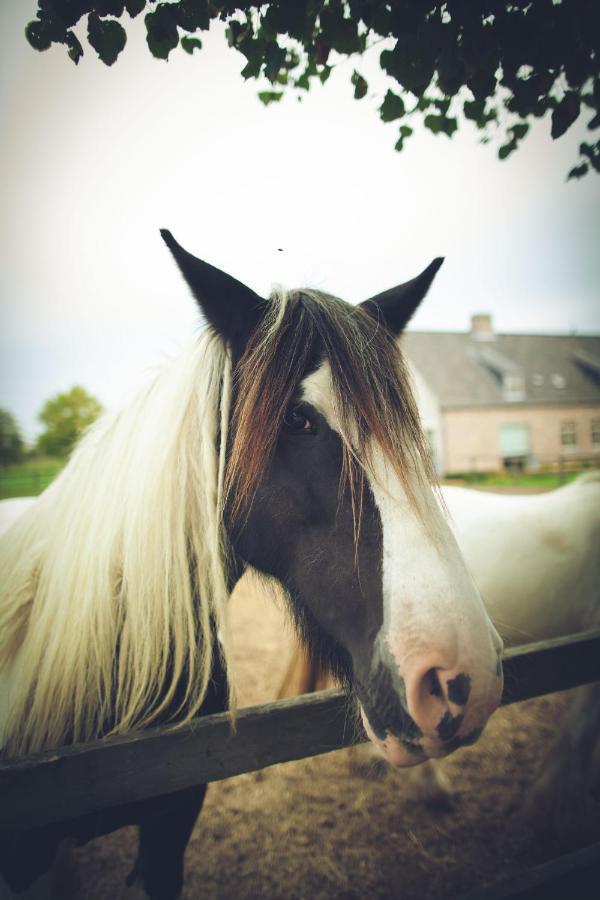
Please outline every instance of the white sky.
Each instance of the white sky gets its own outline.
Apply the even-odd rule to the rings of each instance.
[[[58,47],[40,55],[23,38],[23,27],[36,11],[32,0],[0,9],[1,270],[0,405],[14,413],[29,439],[38,431],[35,415],[46,398],[79,382],[109,407],[122,402],[160,358],[177,350],[199,321],[194,305],[157,232],[167,226],[186,248],[266,294],[273,283],[318,287],[355,302],[417,274],[435,255],[447,259],[424,306],[413,319],[413,328],[466,330],[471,312],[491,311],[498,331],[600,332],[600,178],[593,174],[577,184],[564,181],[586,128],[551,142],[548,122],[538,123],[515,156],[500,164],[493,146],[482,147],[470,125],[451,140],[419,130],[399,155],[393,149],[397,128],[379,123],[374,96],[355,102],[349,80],[354,63],[341,65],[323,88],[313,89],[300,104],[291,96],[266,108],[256,99],[257,84],[240,79],[243,57],[228,48],[218,28],[203,36],[204,49],[193,57],[176,50],[167,63],[153,59],[146,48],[142,18],[128,25],[128,45],[115,66],[106,69],[89,47],[77,68]],[[355,63],[362,73],[377,79],[379,46],[371,59]]]

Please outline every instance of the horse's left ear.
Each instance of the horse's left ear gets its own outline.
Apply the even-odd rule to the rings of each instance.
[[[419,275],[411,280],[372,297],[360,304],[371,315],[383,323],[390,330],[397,335],[401,333],[425,296],[436,274],[445,259],[439,256]]]
[[[161,229],[161,235],[171,252],[183,276],[211,327],[224,339],[230,342],[236,355],[241,354],[249,337],[266,311],[267,301],[232,276],[197,258],[181,247],[168,230]]]

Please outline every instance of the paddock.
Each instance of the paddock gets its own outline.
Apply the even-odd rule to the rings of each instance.
[[[595,823],[581,822],[571,845],[560,847],[550,845],[524,809],[523,802],[541,756],[570,697],[566,692],[504,707],[494,716],[478,746],[465,749],[442,762],[444,772],[459,790],[453,811],[424,806],[419,795],[418,770],[397,772],[375,781],[351,769],[351,751],[344,750],[282,764],[219,781],[209,788],[205,813],[198,822],[187,853],[184,897],[288,898],[309,897],[323,898],[400,897],[404,900],[457,897],[488,882],[517,873],[597,838]],[[239,702],[243,707],[271,702],[286,662],[289,637],[281,607],[247,578],[239,586],[232,601]],[[64,859],[55,896],[100,900],[119,896],[135,850],[134,829],[126,829],[71,851]],[[540,681],[564,677],[564,668],[554,662],[546,670],[537,658]],[[333,720],[337,700],[330,694],[324,722]]]

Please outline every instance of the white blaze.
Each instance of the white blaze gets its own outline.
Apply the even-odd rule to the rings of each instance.
[[[427,673],[444,672],[450,678],[464,672],[478,688],[472,692],[461,734],[482,725],[499,698],[495,662],[501,642],[486,613],[481,599],[451,531],[422,469],[408,474],[407,480],[414,497],[409,497],[405,486],[377,447],[371,456],[371,472],[366,473],[381,521],[383,543],[382,558],[383,624],[379,638],[389,651],[407,687],[407,706],[424,732],[426,749],[429,741],[440,743],[435,728],[441,716],[442,703],[431,702],[431,681],[426,682]],[[323,415],[332,429],[341,431],[333,400],[330,368],[327,362],[303,382],[303,397]]]

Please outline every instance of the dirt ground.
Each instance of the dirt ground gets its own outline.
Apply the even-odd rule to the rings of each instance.
[[[294,898],[354,900],[361,898],[399,898],[403,900],[447,900],[469,889],[517,871],[556,854],[558,850],[536,832],[523,806],[534,775],[568,700],[568,694],[528,702],[497,712],[477,747],[463,749],[441,764],[456,793],[454,810],[443,812],[423,805],[417,770],[393,772],[377,780],[352,771],[348,750],[278,766],[211,785],[204,808],[187,851],[184,898],[232,898],[236,900]],[[247,705],[273,700],[287,661],[290,638],[283,613],[269,596],[242,582],[232,600],[240,705]],[[125,829],[72,851],[60,896],[86,900],[112,900],[122,895],[124,879],[133,862],[136,836],[134,829]]]

